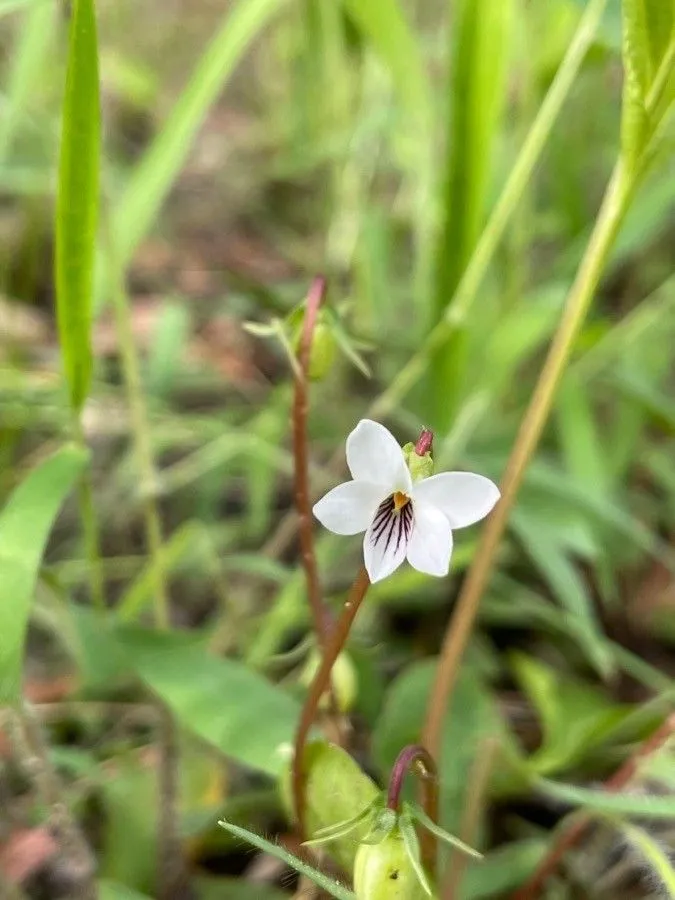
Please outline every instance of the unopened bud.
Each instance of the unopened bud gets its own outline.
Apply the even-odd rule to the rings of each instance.
[[[424,429],[418,441],[414,444],[410,442],[404,445],[402,449],[413,481],[418,481],[430,477],[433,473],[433,461],[431,453],[431,448],[433,440],[433,432]]]
[[[329,326],[320,319],[317,323],[312,338],[308,370],[308,376],[313,381],[320,381],[328,374],[335,360],[337,352],[336,342]]]
[[[425,428],[422,431],[414,448],[417,455],[422,457],[429,453],[432,451],[433,439],[434,436],[432,431]]]

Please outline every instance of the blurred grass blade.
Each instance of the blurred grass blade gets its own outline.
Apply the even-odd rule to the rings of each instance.
[[[455,5],[453,59],[449,93],[452,105],[449,111],[441,231],[436,251],[434,292],[430,325],[435,326],[447,313],[447,309],[478,240],[485,218],[487,194],[492,168],[492,159],[508,88],[509,60],[515,11],[514,0],[462,0]],[[452,418],[462,379],[463,338],[459,333],[451,342],[439,348],[432,365],[429,395],[431,400],[431,423],[444,432]]]
[[[56,297],[59,336],[72,407],[76,412],[80,410],[89,392],[92,372],[91,330],[93,281],[99,202],[100,124],[98,57],[96,24],[93,0],[75,0],[72,10],[65,95],[64,99],[58,193],[56,208],[56,239],[55,262]]]
[[[618,826],[629,842],[637,848],[648,865],[651,874],[663,890],[658,895],[675,899],[675,869],[672,864],[667,850],[651,835],[646,830],[625,822]]]
[[[623,45],[624,79],[622,127],[622,148],[626,165],[630,168],[637,166],[641,161],[643,152],[669,107],[675,88],[673,76],[675,69],[675,8],[670,0],[623,0]]]
[[[335,880],[315,869],[296,857],[279,845],[271,842],[261,836],[226,821],[218,821],[220,826],[236,837],[251,844],[263,852],[280,860],[296,871],[312,880],[327,893],[339,900],[356,900],[355,894]]]
[[[286,0],[240,0],[228,13],[222,25],[202,55],[192,76],[160,132],[133,173],[113,212],[112,221],[117,264],[125,268],[137,247],[152,225],[185,160],[191,149],[194,138],[206,114],[244,53],[271,17],[285,4]]]
[[[345,9],[350,18],[372,45],[389,70],[395,87],[410,123],[416,123],[425,129],[430,126],[432,114],[431,90],[418,40],[411,30],[401,6],[396,0],[343,0]]]
[[[25,637],[35,585],[45,545],[54,520],[61,506],[87,461],[87,452],[72,446],[65,446],[35,469],[13,493],[0,514],[0,672],[0,704],[16,702],[20,694],[21,672]]]
[[[447,302],[444,318],[434,326],[421,346],[398,372],[388,387],[369,408],[369,414],[375,418],[384,416],[399,405],[402,399],[428,370],[429,361],[441,347],[446,347],[450,338],[468,319],[500,242],[538,163],[547,140],[575,81],[580,67],[596,34],[607,0],[590,0],[561,64],[532,125],[486,226],[482,232],[451,303]]]
[[[606,791],[567,785],[545,779],[537,779],[534,784],[547,796],[575,807],[579,806],[590,810],[611,815],[632,816],[643,818],[675,821],[675,797],[669,796],[643,795],[623,793],[611,793]]]
[[[3,110],[0,119],[0,166],[4,167],[10,152],[17,127],[21,124],[21,118],[30,107],[30,99],[38,89],[45,69],[50,63],[47,57],[54,41],[56,11],[52,3],[43,1],[38,3],[34,4],[26,13],[17,35],[12,38],[13,49],[3,104]],[[16,0],[14,3],[0,3],[0,16],[21,6]]]

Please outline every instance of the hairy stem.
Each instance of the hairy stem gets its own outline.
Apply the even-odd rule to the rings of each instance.
[[[493,569],[496,553],[528,464],[537,446],[550,412],[556,390],[591,302],[612,245],[628,204],[632,182],[624,176],[621,165],[617,164],[608,185],[595,226],[575,280],[568,295],[563,314],[511,452],[501,484],[502,497],[485,525],[474,561],[462,587],[442,648],[434,685],[431,694],[422,741],[436,759],[440,757],[443,721],[449,705],[463,655],[472,631],[482,595]],[[426,809],[431,818],[436,818],[437,809]]]
[[[591,816],[582,816],[564,829],[528,882],[512,896],[512,900],[535,900],[548,878],[552,875],[567,852],[574,847],[583,836],[590,821]],[[613,775],[605,783],[604,787],[609,792],[618,792],[629,784],[637,775],[641,763],[662,748],[665,743],[675,734],[675,715],[671,715],[650,737],[646,739]]]
[[[305,808],[306,804],[305,787],[304,753],[308,737],[322,697],[330,685],[331,672],[335,662],[346,643],[353,623],[370,585],[370,581],[366,569],[362,567],[355,580],[345,603],[340,617],[331,631],[323,653],[322,661],[311,684],[302,709],[295,737],[292,776],[293,803],[301,839],[305,837]]]
[[[97,895],[95,858],[76,820],[69,809],[60,780],[50,761],[48,745],[41,725],[29,704],[23,702],[14,713],[12,719],[12,739],[25,769],[36,785],[43,802],[50,812],[50,816],[57,835],[62,844],[67,873],[73,882],[73,888],[83,900],[96,900]]]
[[[305,574],[309,604],[318,645],[325,647],[331,624],[329,613],[322,600],[313,534],[309,477],[307,425],[309,406],[308,376],[313,336],[319,310],[325,294],[326,284],[323,278],[318,277],[314,281],[307,296],[305,313],[297,356],[298,368],[295,373],[294,397],[292,412],[295,489],[295,504],[298,515],[298,524],[302,563]]]

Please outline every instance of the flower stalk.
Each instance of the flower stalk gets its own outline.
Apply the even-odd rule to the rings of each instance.
[[[292,425],[295,487],[295,504],[298,516],[298,526],[302,565],[304,570],[309,604],[318,645],[324,648],[331,626],[330,615],[322,600],[320,583],[314,543],[309,476],[307,424],[309,409],[309,370],[313,338],[319,312],[326,290],[326,283],[324,277],[316,277],[313,282],[308,293],[297,355],[298,366],[294,371],[294,394],[292,410]]]
[[[408,772],[413,771],[421,780],[425,794],[430,793],[436,793],[438,789],[437,769],[433,759],[426,749],[420,745],[408,745],[401,750],[393,766],[389,783],[387,795],[387,807],[397,813],[400,811],[401,797],[401,792],[405,778]]]
[[[293,804],[301,840],[305,838],[305,808],[306,804],[304,755],[309,733],[316,716],[322,696],[329,687],[334,664],[346,644],[350,630],[370,585],[370,581],[367,571],[362,567],[357,576],[346,600],[340,617],[329,633],[320,665],[311,684],[302,709],[295,737],[292,770],[292,784]]]
[[[473,564],[463,585],[443,644],[435,681],[431,694],[422,741],[436,760],[440,755],[443,719],[449,706],[462,658],[470,637],[483,593],[493,569],[497,551],[528,464],[537,447],[553,403],[554,397],[577,336],[585,318],[616,235],[625,213],[634,184],[618,162],[608,185],[599,215],[575,280],[569,292],[562,317],[513,447],[501,485],[502,497],[483,531]],[[432,804],[425,810],[431,819],[436,819],[437,810]]]

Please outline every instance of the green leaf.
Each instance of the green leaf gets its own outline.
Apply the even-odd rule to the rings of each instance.
[[[304,761],[306,774],[306,816],[308,837],[315,838],[333,826],[360,818],[353,822],[348,833],[334,837],[325,847],[325,851],[346,871],[352,871],[359,844],[368,833],[372,820],[371,816],[359,817],[362,813],[374,809],[382,794],[373,781],[361,769],[353,758],[339,747],[320,740],[310,742],[306,749]],[[281,782],[282,799],[290,817],[292,807],[289,766]]]
[[[529,839],[511,843],[485,856],[479,865],[469,867],[464,875],[462,889],[461,900],[486,900],[507,895],[525,882],[535,870],[547,852],[547,842],[539,839]]]
[[[251,768],[276,776],[284,769],[285,762],[279,748],[292,742],[299,709],[294,699],[239,662],[210,656],[202,637],[177,633],[159,633],[131,626],[119,627],[118,636],[130,663],[147,685],[162,698],[183,726],[228,756]]]
[[[50,2],[30,0],[32,4],[12,39],[11,67],[4,77],[3,110],[0,119],[0,167],[4,168],[10,156],[14,142],[22,130],[31,99],[40,88],[40,81],[47,66],[54,65],[50,52],[54,47],[56,11]],[[0,16],[29,3],[24,0],[23,4],[15,0],[11,2],[0,3]],[[12,193],[16,190],[12,179]]]
[[[32,471],[13,493],[0,514],[0,654],[0,705],[15,702],[19,697],[25,637],[37,577],[48,536],[59,509],[85,466],[88,457],[86,450],[66,445]]]
[[[664,893],[659,892],[659,896],[666,896],[675,899],[675,872],[668,853],[646,830],[624,822],[618,826],[627,838],[641,853],[645,860],[649,864],[650,872],[656,878],[660,887],[664,889]]]
[[[668,109],[674,88],[673,77],[675,70],[675,10],[670,0],[623,0],[623,31],[624,87],[622,129],[623,150],[628,166],[633,166],[638,162],[650,139]]]
[[[55,273],[57,318],[64,367],[69,389],[71,404],[75,411],[80,410],[91,388],[92,356],[90,338],[93,296],[93,279],[97,232],[99,196],[100,125],[98,55],[96,24],[93,0],[74,0],[71,17],[69,50],[63,113],[56,219]]]
[[[539,714],[543,733],[542,746],[528,759],[528,763],[537,773],[548,774],[563,770],[579,762],[591,750],[597,750],[603,740],[624,721],[630,710],[609,701],[599,692],[587,685],[574,682],[536,660],[523,654],[513,656],[515,674]]]
[[[569,625],[576,635],[588,659],[602,676],[606,677],[613,671],[614,663],[609,645],[603,633],[593,604],[593,600],[584,581],[573,564],[560,548],[560,541],[549,537],[546,532],[536,529],[526,515],[521,512],[513,515],[512,526],[558,601],[567,611],[571,618]]]
[[[233,835],[284,862],[295,870],[311,879],[325,891],[338,900],[356,900],[354,893],[333,879],[327,876],[310,866],[291,854],[279,845],[273,843],[254,833],[225,821],[220,821],[218,824]]]
[[[240,877],[208,877],[200,876],[195,879],[199,900],[288,900],[289,896],[287,892],[272,884],[262,883],[254,881],[248,881]]]
[[[463,666],[450,708],[444,723],[443,753],[438,767],[441,772],[441,816],[438,824],[452,832],[458,830],[466,785],[466,776],[482,742],[488,737],[500,739],[502,755],[515,762],[517,752],[507,732],[491,695],[473,666]],[[387,776],[401,748],[406,745],[419,742],[425,715],[426,705],[437,662],[431,660],[413,664],[392,683],[373,734],[373,755],[383,775]],[[509,773],[509,781],[512,787],[516,784],[512,769]]]
[[[514,20],[514,0],[462,0],[454,5],[452,74],[448,96],[452,98],[452,107],[449,111],[442,206],[442,225],[435,253],[435,272],[432,307],[432,326],[443,319],[480,234],[485,219],[493,156],[508,88],[508,67]],[[452,421],[462,384],[465,337],[460,333],[441,346],[433,360],[429,375],[430,424],[445,433]]]
[[[405,804],[405,807],[410,810],[411,816],[440,840],[470,856],[478,859],[482,858],[482,854],[478,851],[469,846],[458,838],[441,828],[427,816],[425,812],[419,807],[413,804]]]
[[[419,882],[425,892],[428,896],[433,898],[434,894],[427,875],[422,864],[420,844],[410,814],[404,813],[399,816],[398,826],[408,857]]]
[[[538,778],[534,785],[547,796],[575,807],[581,807],[596,812],[612,815],[627,816],[670,821],[675,820],[675,797],[640,794],[616,793],[568,785]]]
[[[196,69],[160,132],[145,154],[129,180],[113,212],[113,229],[116,264],[125,269],[140,242],[148,233],[192,146],[193,140],[209,109],[218,96],[242,56],[265,25],[283,6],[287,0],[240,0],[228,12],[220,28],[202,53]]]
[[[122,754],[118,754],[104,771],[105,775],[101,784],[104,809],[103,826],[103,844],[100,855],[101,875],[146,892],[150,895],[154,895],[156,868],[158,783],[156,767],[137,750]]]
[[[352,21],[373,46],[391,72],[392,79],[410,121],[419,123],[420,127],[429,128],[432,119],[431,86],[427,77],[418,39],[412,31],[397,0],[343,0],[345,10]]]
[[[125,885],[113,880],[103,878],[98,881],[99,895],[99,900],[150,900],[150,896],[139,892]]]

